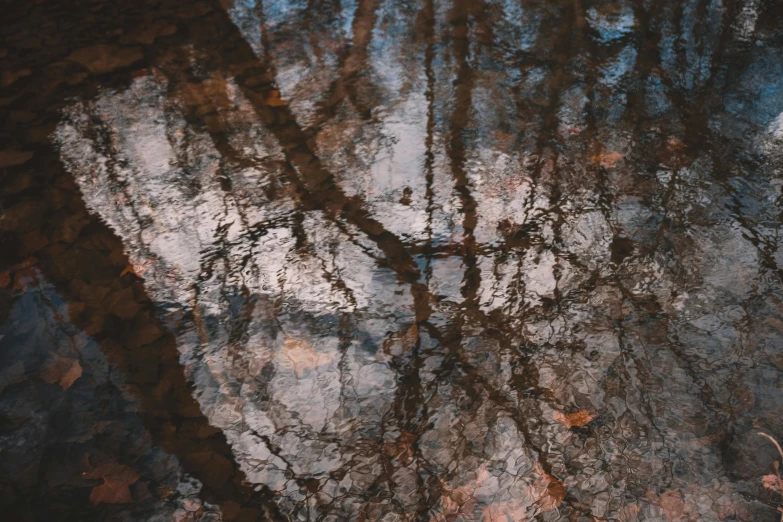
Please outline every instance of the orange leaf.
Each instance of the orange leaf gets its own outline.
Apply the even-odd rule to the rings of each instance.
[[[592,156],[592,160],[600,165],[605,168],[614,168],[620,159],[624,158],[624,155],[616,151],[612,151],[610,152],[605,152]]]
[[[419,337],[419,332],[418,327],[416,323],[414,323],[405,334],[402,339],[403,347],[406,351],[414,348]]]
[[[746,507],[740,503],[726,502],[718,508],[718,517],[723,520],[728,518],[732,520],[749,521],[753,520],[753,517]]]
[[[536,465],[533,470],[542,477],[534,481],[529,488],[529,492],[535,501],[539,506],[542,512],[550,511],[556,509],[562,502],[566,495],[566,489],[563,483],[551,475],[545,472],[540,466]]]
[[[384,455],[390,458],[395,459],[407,464],[412,458],[414,454],[414,448],[413,446],[416,440],[416,436],[404,430],[402,430],[396,441],[392,442],[393,441],[383,442],[382,451]]]
[[[553,415],[553,419],[559,423],[560,423],[568,428],[574,427],[583,427],[596,417],[596,415],[587,411],[583,410],[571,414],[567,414],[557,411]]]
[[[127,265],[120,274],[120,277],[130,273],[140,278],[147,270],[149,266],[149,261],[146,261],[142,263],[136,263]]]
[[[114,460],[108,460],[92,470],[83,473],[83,477],[87,479],[102,479],[103,483],[93,488],[89,498],[92,504],[106,503],[111,504],[116,504],[129,503],[133,502],[129,486],[138,480],[141,476],[135,469],[120,464]]]
[[[683,142],[674,136],[670,136],[666,141],[663,148],[659,151],[659,159],[662,165],[672,168],[683,166],[688,162],[685,154],[687,147]]]
[[[439,519],[452,520],[454,515],[471,513],[477,501],[477,491],[481,486],[489,477],[489,473],[483,465],[478,469],[476,480],[460,487],[452,489],[441,481],[443,492],[441,499],[443,510]]]
[[[82,368],[77,359],[71,358],[63,357],[56,353],[53,353],[53,357],[46,362],[41,370],[40,376],[45,381],[51,384],[59,384],[63,390],[67,390],[78,378],[82,376]]]
[[[667,519],[671,521],[678,521],[686,511],[686,505],[682,498],[680,491],[674,490],[670,490],[661,494],[659,498],[659,504]]]
[[[280,95],[280,91],[276,89],[270,91],[265,100],[267,105],[273,107],[281,107],[286,105],[286,102],[281,99]]]
[[[310,344],[305,341],[297,340],[287,335],[281,354],[292,363],[297,377],[301,377],[305,370],[318,367],[331,362],[334,358],[334,354],[320,354],[314,350]]]
[[[623,507],[620,511],[618,520],[621,522],[626,522],[635,521],[639,519],[639,514],[641,509],[638,504],[630,504]]]
[[[762,477],[762,481],[765,488],[775,491],[779,493],[783,493],[783,480],[777,475],[773,474],[769,474]]]

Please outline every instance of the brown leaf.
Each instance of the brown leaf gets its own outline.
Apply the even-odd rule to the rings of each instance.
[[[88,69],[94,74],[103,74],[121,68],[127,67],[143,59],[143,54],[140,47],[120,47],[115,45],[105,44],[98,44],[88,47],[79,49],[71,53],[67,58],[67,60],[76,62]]]
[[[405,464],[409,463],[414,454],[414,450],[413,446],[416,440],[416,436],[404,430],[403,429],[395,442],[384,442],[382,449],[383,454],[390,458],[398,460]]]
[[[557,411],[553,415],[554,420],[570,429],[572,427],[583,427],[596,417],[596,415],[584,410],[582,410],[575,413],[567,414]]]
[[[659,504],[664,514],[669,521],[674,521],[678,520],[682,517],[686,510],[685,502],[683,500],[681,494],[678,490],[671,490],[661,494],[659,498]]]
[[[23,268],[14,272],[13,288],[20,291],[27,291],[36,281],[38,275],[35,269],[31,268]]]
[[[137,471],[130,467],[120,464],[115,460],[112,459],[105,462],[89,471],[83,473],[83,477],[87,479],[102,479],[103,483],[94,487],[90,495],[90,502],[95,505],[102,503],[114,504],[131,503],[134,501],[130,491],[129,486],[137,481],[141,476]]]
[[[624,158],[624,155],[616,151],[606,152],[606,151],[599,154],[592,156],[592,160],[597,163],[604,168],[614,168],[620,159]]]
[[[740,503],[726,502],[718,508],[718,516],[721,520],[726,519],[737,520],[749,522],[753,517],[746,507]]]
[[[451,489],[441,480],[443,491],[441,498],[441,502],[443,510],[438,519],[448,521],[453,520],[462,514],[471,513],[477,500],[477,491],[481,486],[489,477],[489,473],[483,464],[477,472],[477,476],[476,480],[457,488]]]
[[[67,390],[82,374],[82,368],[76,358],[63,357],[56,353],[53,353],[53,357],[46,362],[41,370],[40,376],[45,381],[51,384],[59,384],[63,390]]]
[[[140,278],[146,272],[150,265],[150,261],[148,260],[141,263],[136,263],[127,265],[120,274],[120,277],[130,273]]]
[[[13,70],[3,70],[0,74],[0,86],[5,87],[11,85],[19,79],[29,76],[32,74],[31,70],[26,68],[21,69]]]
[[[40,250],[49,244],[49,238],[43,234],[39,230],[35,230],[21,237],[25,253],[28,254],[36,252]]]
[[[156,494],[160,499],[164,500],[171,496],[174,491],[169,487],[165,485],[160,485],[156,490]]]
[[[265,100],[267,105],[273,107],[279,107],[286,106],[286,102],[281,99],[279,90],[275,89],[270,91]]]
[[[285,358],[292,363],[297,376],[301,377],[306,370],[318,367],[331,362],[334,358],[334,354],[320,354],[314,350],[310,344],[302,340],[297,340],[287,335],[281,354]]]
[[[194,500],[187,498],[179,500],[180,506],[173,514],[173,520],[176,522],[194,522],[202,518],[203,514],[203,507]]]
[[[762,477],[762,481],[765,488],[774,491],[778,493],[783,493],[783,481],[778,475],[774,474],[770,474]]]
[[[34,153],[12,150],[6,150],[4,151],[0,151],[0,168],[20,165],[25,163],[31,159]]]
[[[637,504],[629,504],[620,509],[619,518],[620,522],[629,522],[633,521],[638,520],[641,507]]]
[[[683,142],[674,136],[670,136],[666,141],[663,148],[659,151],[659,161],[664,166],[672,168],[677,168],[687,165],[687,159],[685,154],[687,147]]]
[[[550,511],[556,509],[562,502],[566,495],[566,489],[563,483],[551,475],[545,472],[540,466],[536,465],[534,470],[541,478],[534,481],[529,488],[530,495],[539,506],[542,512]]]
[[[415,322],[408,330],[402,339],[403,347],[405,351],[407,351],[415,347],[417,341],[419,337],[419,331],[418,327]]]

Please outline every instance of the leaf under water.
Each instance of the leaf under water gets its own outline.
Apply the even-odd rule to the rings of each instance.
[[[98,466],[90,470],[83,473],[83,477],[87,479],[102,479],[103,483],[94,487],[90,495],[90,502],[95,505],[102,503],[117,504],[130,503],[134,501],[130,491],[129,486],[137,481],[141,475],[131,467],[119,464],[116,460],[111,459],[102,463]]]
[[[581,427],[586,425],[597,416],[596,415],[584,410],[582,410],[571,414],[567,414],[562,412],[556,411],[553,415],[554,420],[570,429],[572,427]]]
[[[40,376],[45,381],[51,384],[59,384],[64,391],[70,388],[75,381],[82,376],[82,368],[76,358],[63,357],[56,353],[53,353],[53,357],[46,362],[41,370]]]
[[[533,482],[529,488],[530,495],[538,505],[542,512],[550,511],[556,509],[563,501],[566,495],[566,490],[565,486],[561,481],[544,471],[540,466],[536,465],[534,468],[535,473],[541,477]]]
[[[620,159],[624,158],[624,155],[616,151],[609,151],[607,152],[603,152],[592,157],[592,160],[597,163],[604,168],[614,168]]]
[[[334,354],[323,354],[316,352],[310,344],[303,340],[299,340],[287,335],[285,342],[280,355],[292,364],[297,377],[302,377],[305,371],[314,368],[324,365],[330,362],[335,358]]]

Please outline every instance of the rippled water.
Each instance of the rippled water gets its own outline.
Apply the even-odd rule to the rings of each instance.
[[[778,521],[783,497],[778,439],[783,440],[783,199],[783,4],[775,0],[398,0],[189,0],[5,2],[0,3],[0,465],[0,509],[14,521],[477,521]]]

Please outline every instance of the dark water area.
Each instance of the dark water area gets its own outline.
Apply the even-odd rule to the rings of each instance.
[[[0,519],[16,522],[163,521],[485,522],[562,521],[780,521],[783,409],[783,3],[776,0],[291,0],[1,1],[0,6]]]

